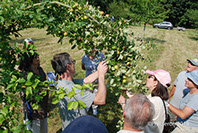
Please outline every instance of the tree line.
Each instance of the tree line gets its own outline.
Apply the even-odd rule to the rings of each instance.
[[[92,5],[96,7],[100,6],[100,10],[110,14],[110,16],[113,16],[118,19],[120,18],[124,18],[130,20],[134,23],[138,23],[143,22],[143,24],[152,24],[157,23],[163,21],[169,21],[175,26],[173,27],[180,26],[188,28],[198,28],[198,1],[196,0],[112,0],[86,0],[80,1],[82,0],[77,0],[75,1],[83,2],[87,2]]]

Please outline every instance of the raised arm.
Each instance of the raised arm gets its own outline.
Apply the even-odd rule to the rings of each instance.
[[[105,61],[103,61],[99,64],[98,69],[98,90],[95,96],[94,100],[94,104],[100,105],[104,105],[106,102],[106,96],[107,92],[105,82],[105,75],[108,69],[108,67]]]
[[[86,83],[91,83],[95,81],[97,78],[98,80],[98,71],[95,72],[86,77],[83,81],[86,85]]]
[[[171,90],[169,94],[169,101],[170,99],[174,94],[176,87],[175,85],[174,85]]]

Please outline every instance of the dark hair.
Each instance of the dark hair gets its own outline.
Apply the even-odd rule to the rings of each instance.
[[[159,82],[158,83],[155,89],[151,92],[151,96],[153,97],[154,96],[158,96],[163,100],[168,100],[169,96],[167,88],[164,86],[155,78],[154,80]],[[166,85],[169,86],[171,85]]]
[[[33,56],[32,53],[28,51],[28,52],[23,53],[23,55],[21,52],[19,56],[20,64],[18,68],[20,69],[18,70],[23,70],[27,72],[33,71],[31,69],[32,62],[33,64],[33,59],[34,59],[39,55],[35,50]]]
[[[60,75],[64,73],[64,71],[65,73],[67,69],[66,66],[67,64],[71,64],[72,62],[69,57],[71,56],[67,53],[65,52],[63,53],[61,53],[54,55],[52,61],[51,59],[51,64],[53,68],[55,71],[55,73],[58,73]]]

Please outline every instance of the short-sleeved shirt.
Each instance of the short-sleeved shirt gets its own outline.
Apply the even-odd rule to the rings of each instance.
[[[97,68],[100,62],[106,59],[105,58],[105,57],[103,53],[100,53],[98,50],[98,53],[94,58],[92,61],[86,53],[82,58],[82,59],[81,63],[84,64],[85,70],[86,71],[85,76],[86,77],[92,73],[98,70],[97,69]]]
[[[165,110],[163,102],[161,98],[157,96],[152,97],[151,94],[146,97],[151,101],[151,102],[154,106],[154,109],[155,113],[153,117],[153,120],[147,124],[147,125],[144,130],[145,133],[162,133],[164,127],[165,117]]]
[[[185,87],[185,81],[187,77],[186,74],[187,72],[185,71],[181,71],[183,72],[180,72],[178,76],[177,77],[177,78],[174,83],[174,84],[176,87],[174,94],[170,102],[170,104],[177,108],[179,108],[180,102],[183,96],[185,96],[189,91],[189,89]]]
[[[70,98],[66,96],[62,99],[59,101],[58,105],[60,113],[60,115],[62,122],[62,127],[63,129],[66,128],[67,125],[76,118],[85,115],[87,115],[87,112],[85,108],[81,109],[79,108],[81,107],[77,107],[77,109],[73,110],[68,110],[67,108],[67,104],[72,101],[76,101],[80,100],[84,102],[86,104],[86,108],[89,108],[92,104],[94,100],[95,96],[95,93],[90,93],[92,92],[85,91],[84,95],[82,95],[80,94],[81,90],[76,89],[76,95],[73,96],[75,97]],[[67,89],[66,92],[68,92],[72,90],[72,87],[76,84],[74,83],[82,85],[83,83],[83,79],[74,80],[72,81],[74,82],[63,79],[62,80],[58,80],[57,88],[62,87],[65,89]]]
[[[197,105],[198,97],[198,93],[194,93],[196,94],[188,94],[183,98],[182,99],[180,104],[179,109],[183,110],[185,106],[186,107],[187,106],[193,109],[195,112],[191,115],[185,119],[182,119],[178,117],[178,121],[182,124],[189,127],[198,127],[198,103]]]

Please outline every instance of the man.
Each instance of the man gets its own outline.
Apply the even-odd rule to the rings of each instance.
[[[179,76],[178,74],[176,81],[175,79],[174,85],[169,95],[169,100],[171,99],[170,103],[172,105],[177,108],[179,108],[180,102],[183,96],[184,97],[189,91],[185,86],[186,74],[187,73],[191,72],[195,70],[198,70],[198,59],[190,59],[192,60],[187,59],[188,63],[186,69],[188,71],[183,71],[179,73]],[[175,121],[175,115],[170,111],[169,110],[170,118],[170,119],[172,122]],[[172,97],[173,97],[172,100],[171,97]]]
[[[108,68],[106,63],[105,62],[105,61],[100,62],[97,71],[93,73],[87,77],[83,80],[82,79],[78,79],[74,80],[73,76],[75,73],[75,60],[72,60],[72,59],[69,54],[65,52],[66,53],[61,53],[54,56],[53,55],[53,59],[51,62],[52,66],[55,71],[55,73],[57,73],[60,75],[57,86],[58,88],[62,87],[62,88],[66,89],[67,93],[71,91],[75,84],[80,84],[80,85],[94,82],[97,78],[99,83],[98,85],[98,89],[97,93],[93,93],[86,91],[85,90],[84,95],[80,95],[81,90],[77,89],[75,89],[75,94],[71,99],[67,96],[60,100],[58,106],[59,106],[60,116],[62,120],[62,129],[66,128],[69,123],[78,117],[85,115],[87,115],[87,113],[86,109],[87,108],[91,108],[90,107],[92,104],[103,105],[106,103],[106,92],[107,94],[105,83],[105,72],[106,74]],[[74,110],[68,110],[67,107],[68,103],[72,101],[79,101],[79,100],[83,101],[86,105],[86,107],[81,109],[80,107],[76,107],[78,108]]]
[[[154,113],[154,109],[153,105],[145,95],[141,94],[138,94],[134,95],[129,99],[125,102],[125,98],[121,95],[118,102],[119,103],[121,104],[123,110],[124,124],[124,130],[121,130],[117,133],[144,133],[144,131],[143,131],[146,125],[152,120]]]

